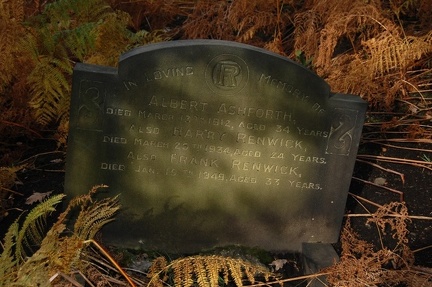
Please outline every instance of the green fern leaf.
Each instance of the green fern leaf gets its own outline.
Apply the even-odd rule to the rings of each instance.
[[[78,60],[83,61],[85,56],[90,53],[95,46],[96,35],[95,28],[97,27],[97,23],[92,22],[90,23],[85,23],[71,30],[68,30],[65,36],[65,44],[67,48],[71,53],[74,57],[75,56]]]
[[[16,244],[16,257],[18,260],[22,260],[26,254],[23,246],[30,247],[30,241],[37,241],[31,243],[40,244],[44,236],[40,220],[45,220],[45,217],[50,213],[56,210],[54,206],[61,202],[65,195],[63,194],[58,194],[50,197],[33,208],[26,217],[17,235]]]
[[[112,12],[110,6],[103,0],[58,0],[53,2],[46,4],[43,14],[49,19],[51,23],[56,23],[61,26],[67,26],[72,17],[78,23],[96,22],[104,18],[107,14]]]
[[[10,286],[14,279],[17,265],[17,261],[13,253],[13,247],[18,234],[18,230],[19,226],[17,222],[14,222],[9,228],[4,238],[3,243],[3,250],[0,256],[0,287],[6,286],[4,287]]]

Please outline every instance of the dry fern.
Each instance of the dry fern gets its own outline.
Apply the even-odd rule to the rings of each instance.
[[[421,37],[408,36],[404,37],[387,31],[382,33],[377,37],[364,42],[366,48],[370,55],[369,61],[373,66],[373,75],[378,76],[382,76],[386,74],[401,72],[406,72],[406,70],[425,55],[432,52],[432,31]]]
[[[418,1],[404,1],[394,0],[389,2],[380,0],[370,1],[333,0],[324,2],[316,0],[310,0],[304,2],[304,10],[295,16],[294,48],[303,52],[307,58],[314,58],[313,66],[318,74],[328,82],[334,91],[356,94],[366,99],[372,107],[389,109],[393,109],[396,99],[405,98],[414,91],[420,90],[418,84],[424,84],[412,77],[412,73],[428,63],[432,52],[431,33],[408,35],[401,25],[403,20],[394,20],[402,15],[421,14],[413,3]],[[423,0],[420,5],[426,6]]]
[[[107,65],[116,65],[120,54],[138,45],[167,39],[160,30],[149,33],[144,30],[133,32],[129,29],[131,20],[129,15],[124,12],[113,10],[105,0],[79,0],[73,1],[65,0],[49,1],[42,4],[37,1],[28,6],[23,0],[18,1],[0,1],[0,61],[2,65],[0,72],[0,105],[4,108],[4,112],[0,115],[0,122],[6,124],[0,125],[0,132],[5,135],[16,133],[20,131],[31,132],[33,127],[42,128],[54,123],[64,122],[63,118],[67,116],[69,110],[71,77],[73,67],[76,62],[88,60]],[[20,124],[21,129],[12,129]],[[32,9],[40,9],[37,14]]]
[[[43,125],[47,125],[53,121],[57,121],[61,117],[69,110],[69,100],[68,96],[70,92],[70,85],[69,80],[65,75],[71,75],[72,71],[71,63],[66,59],[60,60],[46,56],[40,56],[36,66],[30,74],[28,78],[28,83],[31,88],[31,92],[33,96],[29,103],[30,107],[34,109],[36,118],[39,123]],[[62,71],[66,69],[66,73]]]
[[[26,217],[21,227],[17,222],[11,225],[3,241],[3,250],[0,256],[0,286],[50,286],[54,283],[51,278],[56,278],[57,283],[63,279],[57,274],[66,274],[71,276],[73,272],[78,271],[85,275],[88,262],[81,260],[87,244],[91,242],[98,246],[93,240],[93,236],[103,225],[112,220],[111,218],[118,209],[118,198],[108,198],[101,201],[93,201],[92,196],[99,187],[95,187],[88,194],[72,199],[64,212],[60,214],[57,220],[44,237],[40,230],[44,225],[41,219],[49,213],[55,210],[54,206],[61,201],[64,195],[55,195],[35,207]],[[70,236],[65,235],[66,228],[65,219],[76,205],[82,207]],[[27,251],[31,243],[40,248],[32,254]]]
[[[266,45],[274,51],[279,53],[284,54],[282,46],[282,38],[285,33],[285,29],[291,24],[289,14],[284,12],[293,5],[294,1],[286,1],[280,0],[271,2],[263,0],[256,1],[239,0],[235,1],[199,1],[196,5],[192,13],[190,13],[181,28],[182,37],[186,39],[204,39],[202,38],[229,40],[261,46]]]
[[[6,86],[10,83],[14,76],[16,67],[15,58],[18,48],[19,39],[23,36],[24,30],[21,24],[24,18],[24,0],[18,0],[16,1],[0,1],[0,61],[1,65],[0,74],[0,93],[3,93]]]
[[[109,15],[96,27],[95,32],[96,37],[95,42],[95,46],[91,53],[88,53],[84,61],[88,63],[109,66],[115,66],[118,64],[118,60],[121,54],[131,49],[141,45],[164,41],[170,39],[160,30],[156,30],[152,32],[141,30],[137,32],[132,32],[127,28],[131,21],[131,16],[123,11],[118,11]]]
[[[326,280],[333,286],[341,287],[344,286],[356,287],[371,286],[400,286],[397,284],[404,284],[409,287],[428,286],[432,286],[432,277],[430,273],[424,272],[420,272],[414,265],[413,252],[408,248],[407,229],[406,223],[410,221],[406,207],[404,203],[396,202],[382,206],[378,209],[367,222],[376,224],[381,232],[385,232],[388,225],[392,232],[393,238],[397,239],[397,246],[391,250],[384,246],[377,250],[374,245],[359,238],[359,235],[352,229],[349,218],[341,234],[342,251],[340,261],[325,271],[329,273]]]
[[[154,287],[161,287],[170,277],[168,276],[169,272],[173,272],[173,284],[182,287],[188,287],[193,286],[195,282],[199,287],[215,287],[219,286],[221,275],[225,284],[232,282],[239,287],[243,286],[244,279],[254,285],[256,276],[261,276],[267,281],[272,274],[264,267],[258,264],[254,264],[244,260],[220,256],[212,255],[210,256],[194,256],[177,259],[168,264],[164,257],[156,258],[148,273],[150,280],[147,286]]]

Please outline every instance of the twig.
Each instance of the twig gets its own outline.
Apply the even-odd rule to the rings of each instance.
[[[37,171],[48,172],[52,172],[65,173],[65,170],[63,169],[58,170],[44,169],[38,168],[34,168],[31,170]]]
[[[357,158],[372,159],[380,161],[399,164],[412,165],[412,166],[424,168],[429,170],[432,171],[432,167],[429,167],[429,165],[432,166],[432,162],[416,160],[390,157],[380,156],[374,155],[370,155],[360,154],[362,155],[357,155]]]
[[[388,216],[393,217],[407,217],[411,219],[420,220],[432,220],[432,217],[422,216],[415,216],[413,215],[403,216],[399,214],[396,213]],[[346,214],[343,216],[348,217],[371,217],[374,215],[370,214]]]
[[[417,148],[402,146],[400,146],[389,144],[379,142],[380,145],[392,148],[408,150],[422,152],[428,152],[432,153],[432,150],[426,149]]]
[[[23,194],[12,190],[4,187],[1,187],[2,190],[6,190],[8,192],[16,194],[21,196],[25,196]]]
[[[328,275],[332,273],[330,272],[321,272],[323,273],[318,273],[307,275],[290,278],[280,280],[269,282],[265,282],[254,284],[248,285],[244,285],[244,287],[255,287],[268,285],[279,284],[281,283],[295,281],[309,279],[313,279],[318,277]]]
[[[377,164],[373,163],[372,162],[359,159],[356,160],[359,162],[360,162],[371,165],[377,168],[400,176],[401,180],[403,184],[405,183],[405,179],[404,174],[401,173],[393,170],[392,169],[388,169],[381,166]]]
[[[14,126],[22,128],[37,136],[38,138],[42,138],[42,135],[35,131],[21,124],[16,123],[8,121],[2,120],[0,121],[5,124],[10,126]]]
[[[362,197],[354,195],[355,194],[350,193],[348,193],[354,197],[354,198],[363,208],[365,210],[369,213],[368,214],[372,216],[372,212],[369,211],[366,207],[361,201],[362,200],[375,206],[380,207],[380,205],[366,199]],[[375,228],[377,229],[377,233],[379,237],[379,239],[382,249],[384,248],[384,244],[381,231],[377,224],[375,222]]]
[[[372,143],[377,142],[391,142],[408,143],[417,143],[432,144],[432,139],[409,139],[399,138],[395,139],[383,138],[378,138],[376,139],[368,139],[367,143],[368,142]]]
[[[95,286],[84,274],[80,271],[76,271],[76,273],[78,273],[86,282],[86,283],[90,285],[90,287],[95,287]]]
[[[422,99],[423,102],[426,103],[426,101],[422,93],[416,86],[409,82],[403,79],[399,79],[403,82],[407,84],[413,88],[418,93]]]
[[[429,245],[427,246],[413,250],[414,253],[422,251],[427,249],[432,248],[432,245]]]
[[[78,282],[73,278],[61,272],[58,272],[52,276],[49,280],[50,284],[52,282],[59,276],[63,277],[65,279],[75,286],[78,287],[84,287],[83,285]]]
[[[105,249],[94,240],[92,239],[91,239],[84,241],[85,245],[87,243],[91,243],[96,246],[101,253],[110,261],[121,274],[127,281],[132,287],[136,287],[136,285],[134,283],[126,273],[119,265],[109,254]]]
[[[379,204],[362,197],[354,194],[350,192],[348,192],[348,194],[359,200],[363,201],[376,207],[380,208],[384,207],[383,206]],[[408,218],[422,220],[432,220],[432,217],[424,216],[422,216],[408,215]],[[373,215],[370,213],[368,214],[345,214],[345,217],[370,217]],[[398,217],[402,217],[400,214],[396,213],[391,213],[393,214],[388,216]]]
[[[355,177],[353,176],[352,178],[354,179],[371,185],[377,187],[387,190],[391,192],[399,194],[400,198],[400,202],[403,202],[404,200],[404,193],[398,190],[394,189],[381,185],[379,185],[369,181]]]
[[[372,205],[379,208],[382,208],[383,206],[379,204],[362,197],[358,195],[356,195],[350,192],[347,193],[357,199]]]
[[[53,154],[57,153],[61,153],[65,154],[65,152],[63,151],[49,151],[51,152],[46,152],[37,154],[23,160],[16,165],[21,165],[23,163],[32,160],[30,159],[35,159],[40,156],[45,155]]]

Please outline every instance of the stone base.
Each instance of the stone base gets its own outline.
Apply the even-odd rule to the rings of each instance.
[[[319,243],[302,243],[302,262],[304,269],[305,276],[306,275],[317,273],[324,268],[331,266],[335,263],[334,262],[339,260],[338,256],[331,244]],[[325,276],[320,276],[320,277],[310,280],[308,287],[319,287],[328,286]]]

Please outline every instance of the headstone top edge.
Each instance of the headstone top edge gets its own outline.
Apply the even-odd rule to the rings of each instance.
[[[201,39],[192,39],[190,40],[181,40],[167,41],[149,44],[137,47],[133,49],[122,54],[119,59],[119,63],[137,55],[143,53],[150,52],[163,49],[178,48],[183,47],[197,47],[201,46],[226,47],[234,48],[243,49],[251,51],[260,52],[269,56],[275,57],[281,60],[287,61],[314,74],[314,73],[305,67],[298,63],[288,58],[276,53],[266,49],[251,45],[238,42],[223,40]]]
[[[128,51],[124,53],[120,56],[120,61],[133,56],[140,53],[145,52],[167,48],[183,47],[200,46],[221,46],[237,48],[241,48],[250,50],[254,50],[275,55],[283,59],[289,59],[280,55],[265,49],[251,45],[233,41],[224,40],[202,39],[192,39],[188,40],[181,40],[165,41],[154,43],[149,44],[137,47]]]
[[[331,97],[333,100],[344,101],[350,101],[348,102],[354,103],[356,102],[365,106],[367,106],[367,102],[362,98],[358,95],[341,93],[333,93],[332,92]]]
[[[73,70],[74,70],[74,72],[78,71],[87,72],[97,73],[110,74],[116,75],[118,73],[118,69],[116,67],[99,65],[94,64],[84,63],[79,62],[77,63],[76,63]]]

